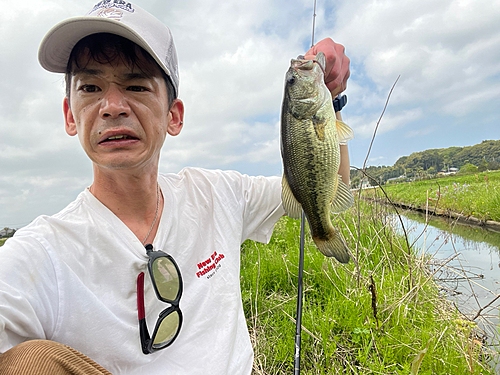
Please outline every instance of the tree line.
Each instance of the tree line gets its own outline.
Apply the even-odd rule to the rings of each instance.
[[[393,166],[370,166],[366,168],[366,172],[371,178],[367,179],[370,185],[383,184],[390,182],[395,182],[434,177],[439,173],[448,173],[452,171],[463,173],[490,170],[496,170],[500,169],[500,140],[485,140],[479,144],[463,147],[453,147],[438,149],[431,149],[413,153],[408,156],[404,156],[398,159]],[[357,169],[351,169],[350,175],[351,181],[351,187],[358,187],[363,179],[363,172]]]

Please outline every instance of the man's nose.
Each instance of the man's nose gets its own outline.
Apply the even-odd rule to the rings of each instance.
[[[113,85],[111,85],[106,91],[102,100],[100,111],[100,116],[103,118],[109,118],[113,119],[118,118],[121,116],[126,117],[130,114],[130,108],[127,101],[125,96],[122,92],[121,89]]]

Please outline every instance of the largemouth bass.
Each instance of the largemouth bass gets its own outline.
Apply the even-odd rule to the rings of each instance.
[[[284,209],[290,218],[300,218],[303,210],[307,218],[313,239],[320,252],[329,257],[335,257],[340,263],[347,263],[349,259],[348,249],[342,237],[332,225],[330,213],[340,213],[353,205],[353,197],[348,187],[340,178],[338,174],[340,159],[339,142],[353,138],[353,132],[346,124],[336,119],[330,93],[324,82],[325,55],[321,51],[314,60],[292,59],[290,68],[287,72],[281,118],[281,151],[284,169],[282,185],[282,198]]]

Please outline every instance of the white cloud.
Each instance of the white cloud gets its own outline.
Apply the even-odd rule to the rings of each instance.
[[[408,138],[418,137],[421,136],[425,136],[431,134],[436,131],[435,127],[429,126],[422,128],[416,128],[408,131],[405,136]]]
[[[422,110],[418,108],[405,110],[396,114],[386,113],[381,117],[375,113],[369,115],[355,116],[351,116],[350,119],[349,124],[357,137],[365,138],[372,137],[378,122],[379,124],[377,131],[377,136],[405,126],[422,118],[423,114]]]
[[[362,58],[367,77],[377,84],[377,88],[385,88],[396,76],[401,75],[401,81],[398,85],[394,99],[394,104],[408,104],[417,100],[429,106],[428,110],[439,113],[448,103],[456,100],[458,96],[465,96],[477,90],[490,90],[492,86],[499,86],[498,78],[488,82],[488,78],[492,78],[500,72],[500,30],[498,23],[500,16],[500,1],[422,1],[412,0],[403,2],[394,0],[378,1],[360,1],[343,2],[338,14],[337,26],[333,31],[343,43],[349,46],[348,50],[356,58]],[[477,107],[469,107],[468,112],[473,112]]]
[[[476,138],[490,139],[500,135],[495,125],[500,117],[496,108],[500,95],[500,1],[424,0],[339,0],[331,10],[332,3],[318,4],[316,23],[316,41],[328,36],[344,44],[351,61],[351,77],[348,84],[348,105],[344,112],[344,119],[355,131],[356,138],[350,145],[352,164],[361,164],[366,152],[362,148],[371,137],[392,85],[397,77],[401,75],[380,125],[377,141],[371,156],[371,162],[389,161],[417,149],[424,149],[428,138],[445,139],[444,131],[456,126],[465,145]],[[171,28],[175,39],[180,65],[180,96],[186,107],[185,127],[179,136],[167,139],[161,159],[161,171],[176,171],[188,165],[216,168],[238,168],[246,174],[257,166],[262,174],[275,174],[280,168],[278,120],[283,92],[283,78],[291,59],[309,47],[312,22],[312,2],[307,0],[273,0],[237,1],[194,0],[176,1],[137,0],[135,3],[154,14]],[[44,71],[37,63],[37,48],[44,34],[56,23],[68,17],[85,14],[95,1],[57,0],[37,1],[10,2],[0,15],[1,49],[0,70],[0,161],[3,177],[0,181],[0,226],[12,223],[25,223],[41,212],[52,213],[61,208],[91,181],[91,167],[76,138],[69,138],[65,133],[61,106],[64,89],[62,76]],[[473,132],[468,133],[465,124],[472,118],[477,119]]]

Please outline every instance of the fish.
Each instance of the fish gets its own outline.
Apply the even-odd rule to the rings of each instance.
[[[303,210],[308,221],[313,241],[320,252],[328,257],[335,257],[340,263],[348,263],[350,258],[348,247],[340,234],[332,224],[331,213],[340,213],[351,207],[354,200],[348,186],[343,182],[338,174],[340,162],[340,143],[353,138],[353,131],[348,125],[336,119],[331,94],[324,82],[324,69],[326,62],[324,54],[320,51],[313,60],[305,60],[303,56],[293,59],[285,76],[285,86],[281,112],[280,146],[283,165],[282,194],[282,203],[286,213],[290,217],[296,219],[300,218]]]

